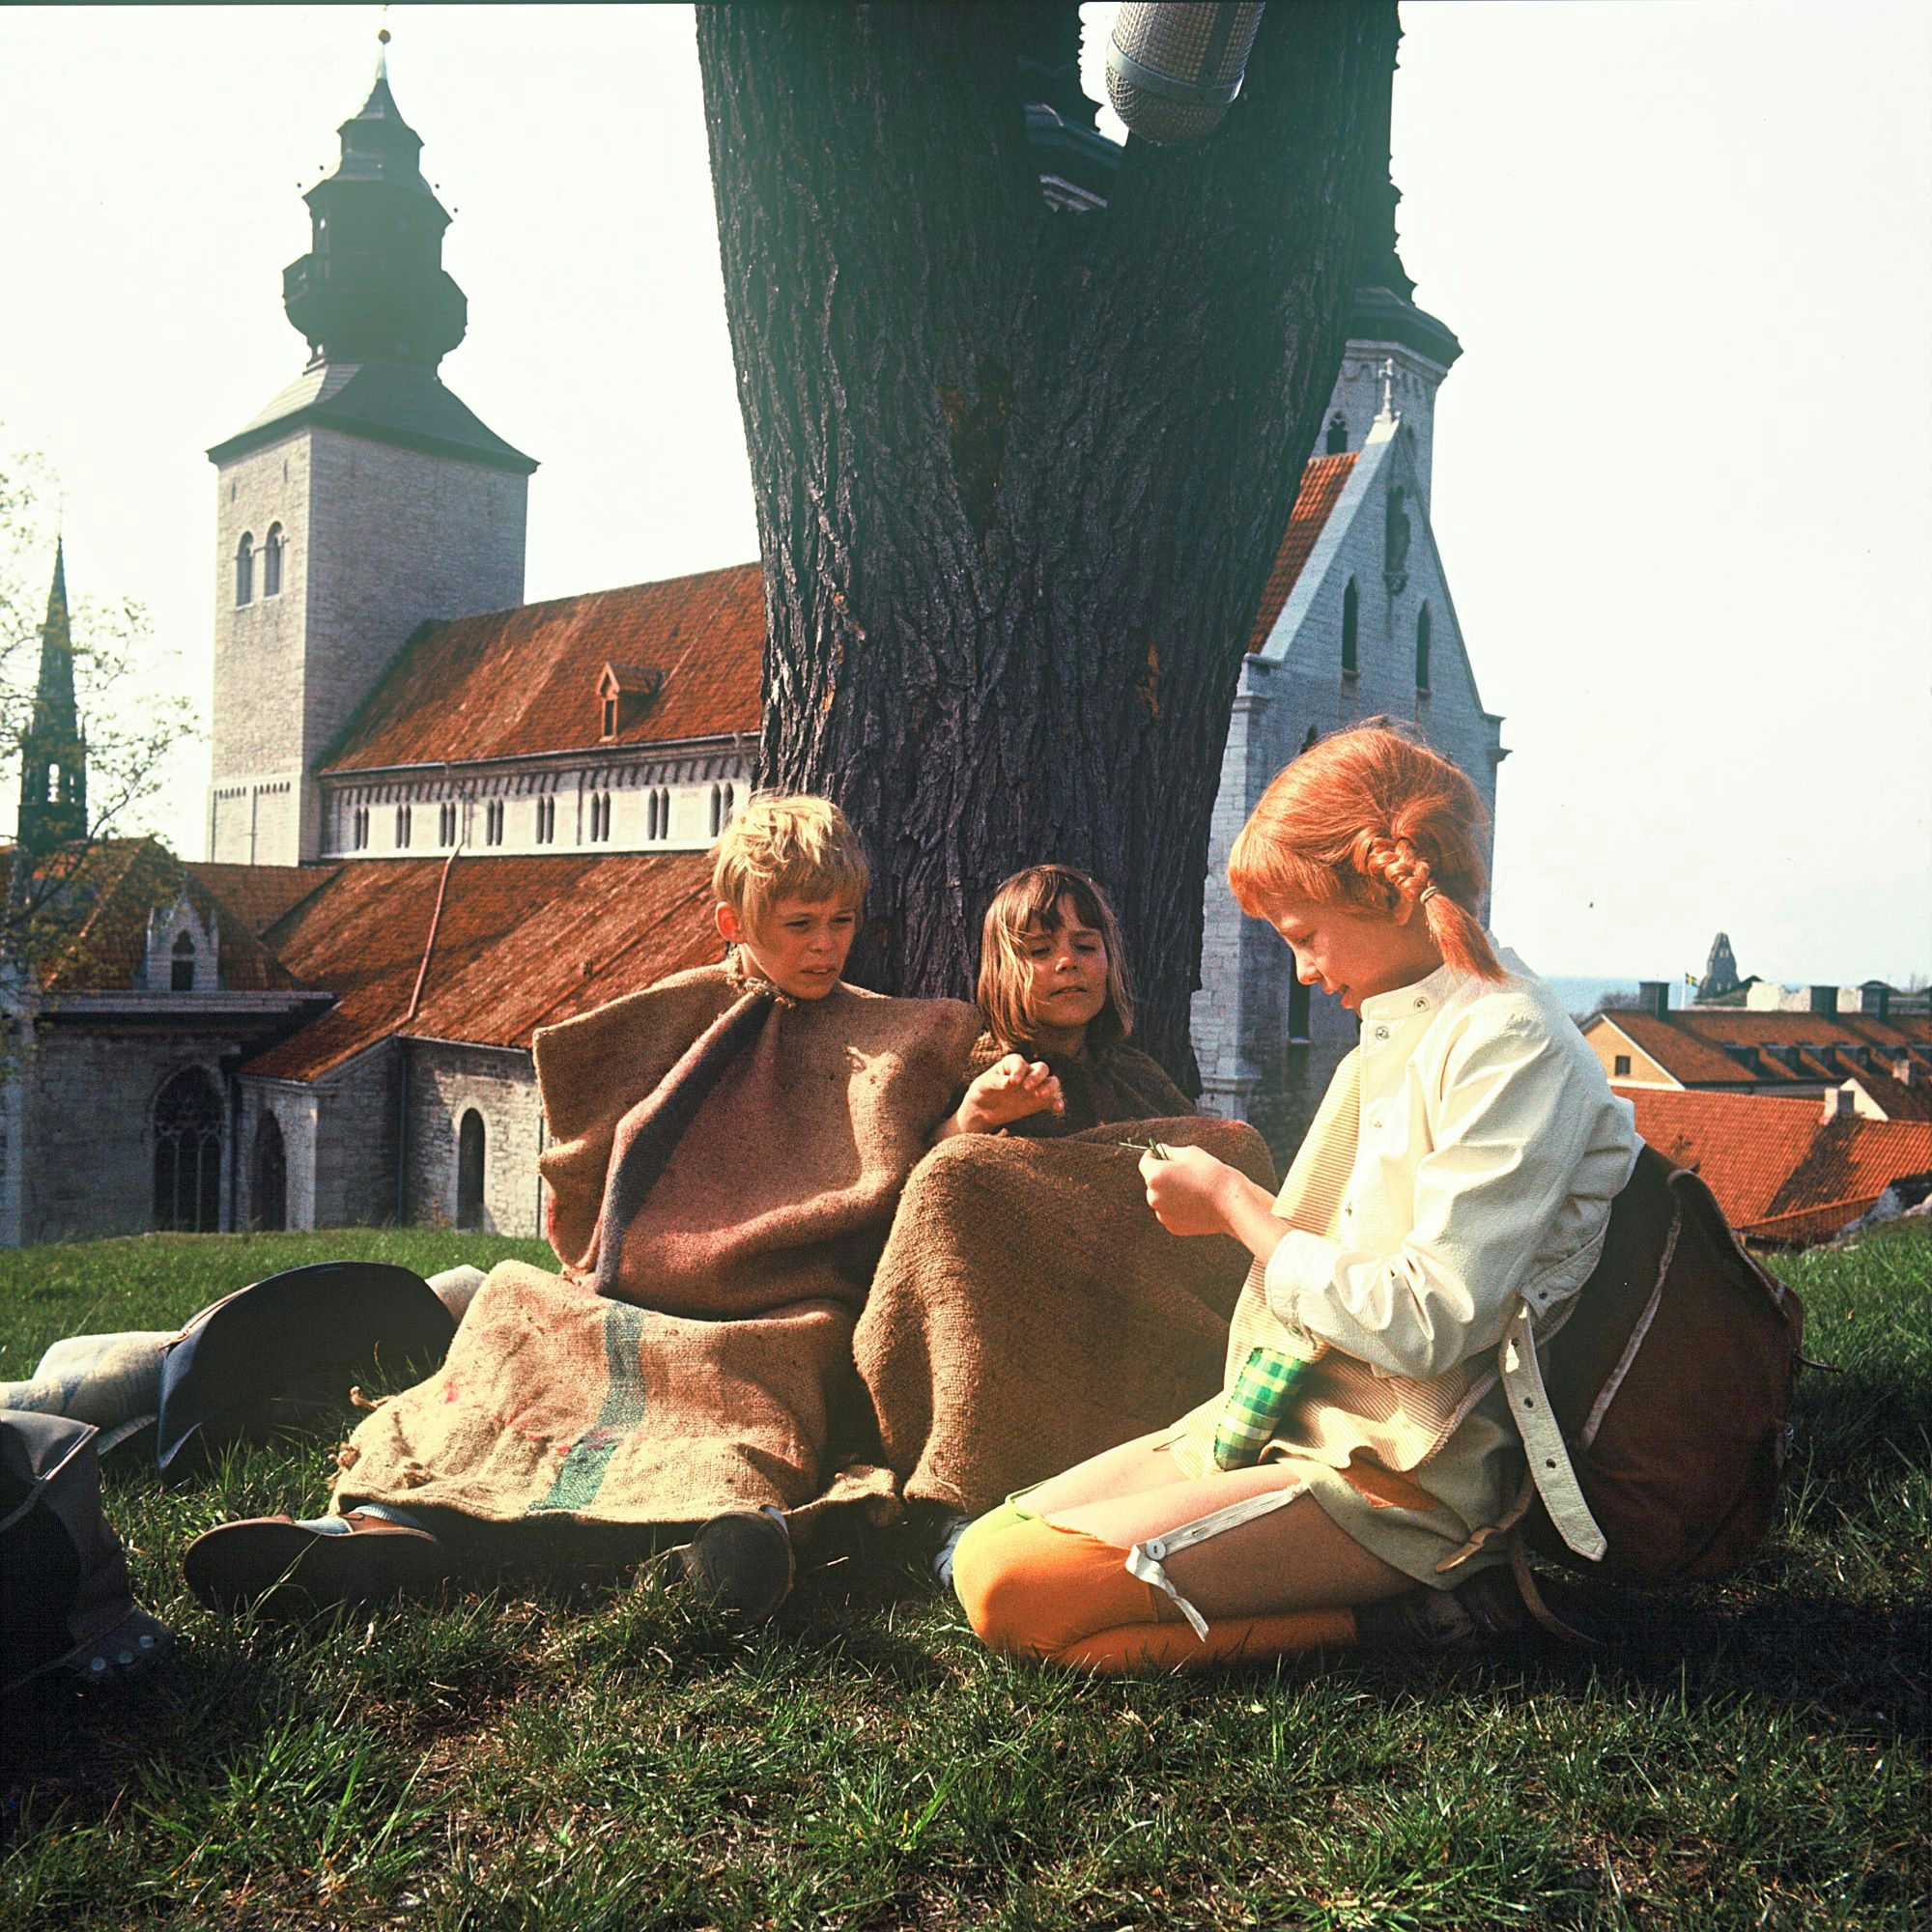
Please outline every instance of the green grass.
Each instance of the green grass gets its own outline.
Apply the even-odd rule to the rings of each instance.
[[[905,1548],[883,1539],[810,1577],[777,1624],[742,1634],[620,1577],[562,1574],[406,1610],[346,1615],[298,1629],[216,1620],[185,1596],[176,1564],[186,1538],[224,1516],[317,1505],[326,1494],[328,1433],[228,1455],[197,1488],[163,1495],[133,1459],[116,1458],[105,1485],[144,1601],[183,1634],[179,1663],[151,1689],[61,1700],[45,1716],[49,1759],[11,1792],[0,1859],[0,1928],[422,1926],[426,1928],[1084,1927],[1923,1927],[1932,1918],[1932,1788],[1926,1745],[1932,1627],[1932,1231],[1914,1228],[1776,1264],[1809,1305],[1808,1351],[1839,1369],[1806,1377],[1786,1523],[1749,1567],[1720,1588],[1657,1600],[1618,1646],[1588,1654],[1529,1642],[1505,1657],[1412,1664],[1365,1658],[1237,1672],[1211,1683],[1076,1681],[984,1655]],[[540,1248],[406,1231],[307,1236],[156,1237],[0,1256],[0,1378],[22,1375],[48,1340],[86,1328],[166,1325],[225,1290],[282,1266],[353,1252],[429,1269]]]

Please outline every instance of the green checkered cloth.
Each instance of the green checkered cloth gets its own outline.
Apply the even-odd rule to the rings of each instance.
[[[1314,1364],[1313,1360],[1262,1345],[1251,1348],[1232,1388],[1227,1392],[1215,1432],[1212,1453],[1216,1467],[1226,1470],[1253,1465],[1293,1406]]]

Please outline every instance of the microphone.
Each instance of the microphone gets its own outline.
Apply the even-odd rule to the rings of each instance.
[[[1263,0],[1240,0],[1240,4],[1197,4],[1197,0],[1152,0],[1151,5],[1130,2],[1120,7],[1107,50],[1105,66],[1109,101],[1132,134],[1161,145],[1199,141],[1212,131],[1238,94],[1264,9]]]

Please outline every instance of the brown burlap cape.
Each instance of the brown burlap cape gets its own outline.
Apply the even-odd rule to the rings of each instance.
[[[1273,1191],[1274,1173],[1264,1143],[1247,1124],[1199,1117],[1103,1126],[1055,1141],[959,1136],[927,1154],[908,1182],[853,1339],[857,1368],[872,1399],[885,1456],[909,1500],[938,1503],[968,1516],[1102,1449],[1171,1423],[1220,1387],[1230,1315],[1250,1266],[1247,1251],[1227,1237],[1178,1237],[1163,1231],[1147,1206],[1135,1151],[1119,1145],[1123,1137],[1201,1146]]]
[[[535,1036],[536,1073],[553,1140],[540,1164],[553,1192],[549,1230],[563,1274],[505,1262],[478,1289],[441,1371],[372,1413],[344,1450],[335,1506],[377,1501],[501,1524],[559,1515],[618,1526],[692,1521],[732,1506],[776,1504],[788,1510],[893,1494],[890,1472],[856,1463],[827,1489],[827,1457],[844,1406],[863,1409],[852,1368],[852,1327],[903,1182],[961,1088],[979,1015],[960,1002],[894,1000],[840,986],[821,1001],[792,1002],[721,965],[687,973]]]

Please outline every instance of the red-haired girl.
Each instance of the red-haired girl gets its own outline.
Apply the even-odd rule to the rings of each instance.
[[[1341,1065],[1277,1199],[1199,1149],[1153,1150],[1141,1162],[1150,1207],[1173,1233],[1233,1235],[1256,1259],[1233,1325],[1224,1390],[1173,1427],[1094,1457],[980,1519],[958,1546],[953,1580],[976,1630],[991,1646],[1098,1671],[1182,1667],[1338,1644],[1391,1632],[1457,1635],[1514,1614],[1495,1532],[1519,1486],[1522,1453],[1499,1381],[1498,1348],[1520,1311],[1546,1332],[1591,1271],[1637,1148],[1632,1118],[1552,992],[1483,932],[1485,811],[1456,767],[1397,730],[1375,724],[1321,741],[1275,778],[1234,845],[1229,880],[1245,913],[1270,922],[1294,952],[1297,975],[1360,1015],[1360,1043]]]

